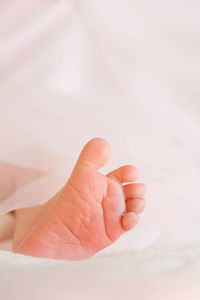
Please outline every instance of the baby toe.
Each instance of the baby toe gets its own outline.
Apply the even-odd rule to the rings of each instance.
[[[81,165],[83,165],[97,169],[101,168],[108,160],[110,153],[110,146],[107,142],[107,141],[102,138],[95,138],[91,140],[84,146],[84,147],[79,156],[75,169]]]
[[[140,183],[133,183],[131,184],[125,185],[123,186],[124,194],[124,195],[126,199],[131,198],[141,198],[145,195],[146,191],[146,188],[144,184]]]
[[[125,165],[127,166],[123,166],[113,171],[108,174],[107,175],[107,176],[112,178],[120,182],[121,183],[132,182],[137,180],[139,175],[138,176],[138,172],[137,168],[131,165]]]
[[[146,200],[143,198],[138,198],[134,199],[128,199],[126,202],[126,208],[127,212],[135,212],[136,214],[140,214],[144,209],[146,204]]]
[[[136,214],[133,212],[129,212],[123,216],[122,217],[122,226],[125,231],[127,231],[133,229],[139,221],[140,217]]]

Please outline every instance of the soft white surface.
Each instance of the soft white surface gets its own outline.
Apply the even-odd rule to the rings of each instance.
[[[2,2],[0,12],[0,70],[1,74],[0,89],[0,132],[1,140],[0,160],[6,161],[29,167],[47,171],[49,175],[26,186],[1,203],[0,215],[15,208],[37,204],[48,200],[65,182],[84,143],[95,136],[105,137],[110,143],[112,148],[111,160],[101,172],[106,172],[120,164],[133,163],[140,169],[141,181],[147,182],[147,208],[142,217],[142,221],[133,232],[128,233],[115,244],[88,262],[74,263],[27,258],[7,252],[0,252],[0,286],[5,299],[11,299],[14,295],[20,299],[35,292],[41,299],[46,295],[50,299],[69,297],[69,299],[94,298],[94,292],[101,299],[127,298],[134,299],[199,299],[200,293],[198,285],[200,278],[199,264],[200,246],[200,190],[199,186],[200,176],[199,142],[200,132],[200,99],[199,77],[200,61],[199,56],[200,34],[199,5],[197,1],[136,1],[31,1],[13,1]],[[22,293],[22,283],[26,288]]]

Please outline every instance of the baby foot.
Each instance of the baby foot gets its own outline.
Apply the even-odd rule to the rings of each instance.
[[[85,146],[80,155],[72,174],[64,188],[52,199],[46,204],[40,208],[39,212],[23,238],[14,244],[14,251],[22,254],[40,257],[74,260],[86,259],[92,256],[99,251],[110,245],[116,240],[125,232],[135,227],[139,220],[138,214],[144,209],[145,201],[142,197],[145,195],[145,184],[133,183],[138,177],[138,173],[136,168],[130,165],[119,168],[104,176],[97,171],[107,162],[109,156],[110,148],[107,142],[101,138],[97,138],[92,140]]]

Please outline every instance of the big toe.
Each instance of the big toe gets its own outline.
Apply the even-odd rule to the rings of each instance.
[[[108,161],[110,153],[110,146],[106,140],[102,138],[95,138],[91,140],[90,140],[84,147],[79,157],[77,164],[83,164],[94,167],[94,168],[98,169],[100,168]]]

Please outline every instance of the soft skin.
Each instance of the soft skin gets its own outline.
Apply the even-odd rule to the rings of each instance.
[[[16,227],[14,238],[14,244],[13,248],[15,252],[31,256],[73,260],[77,260],[86,259],[96,254],[97,252],[110,245],[120,237],[123,233],[134,228],[139,220],[138,214],[142,212],[145,206],[144,193],[145,195],[145,185],[138,183],[132,183],[138,179],[138,170],[132,165],[123,166],[111,172],[105,176],[97,171],[108,161],[110,153],[110,145],[103,139],[97,137],[86,144],[81,153],[73,171],[68,181],[62,190],[46,204],[34,208],[22,209],[17,212]]]

